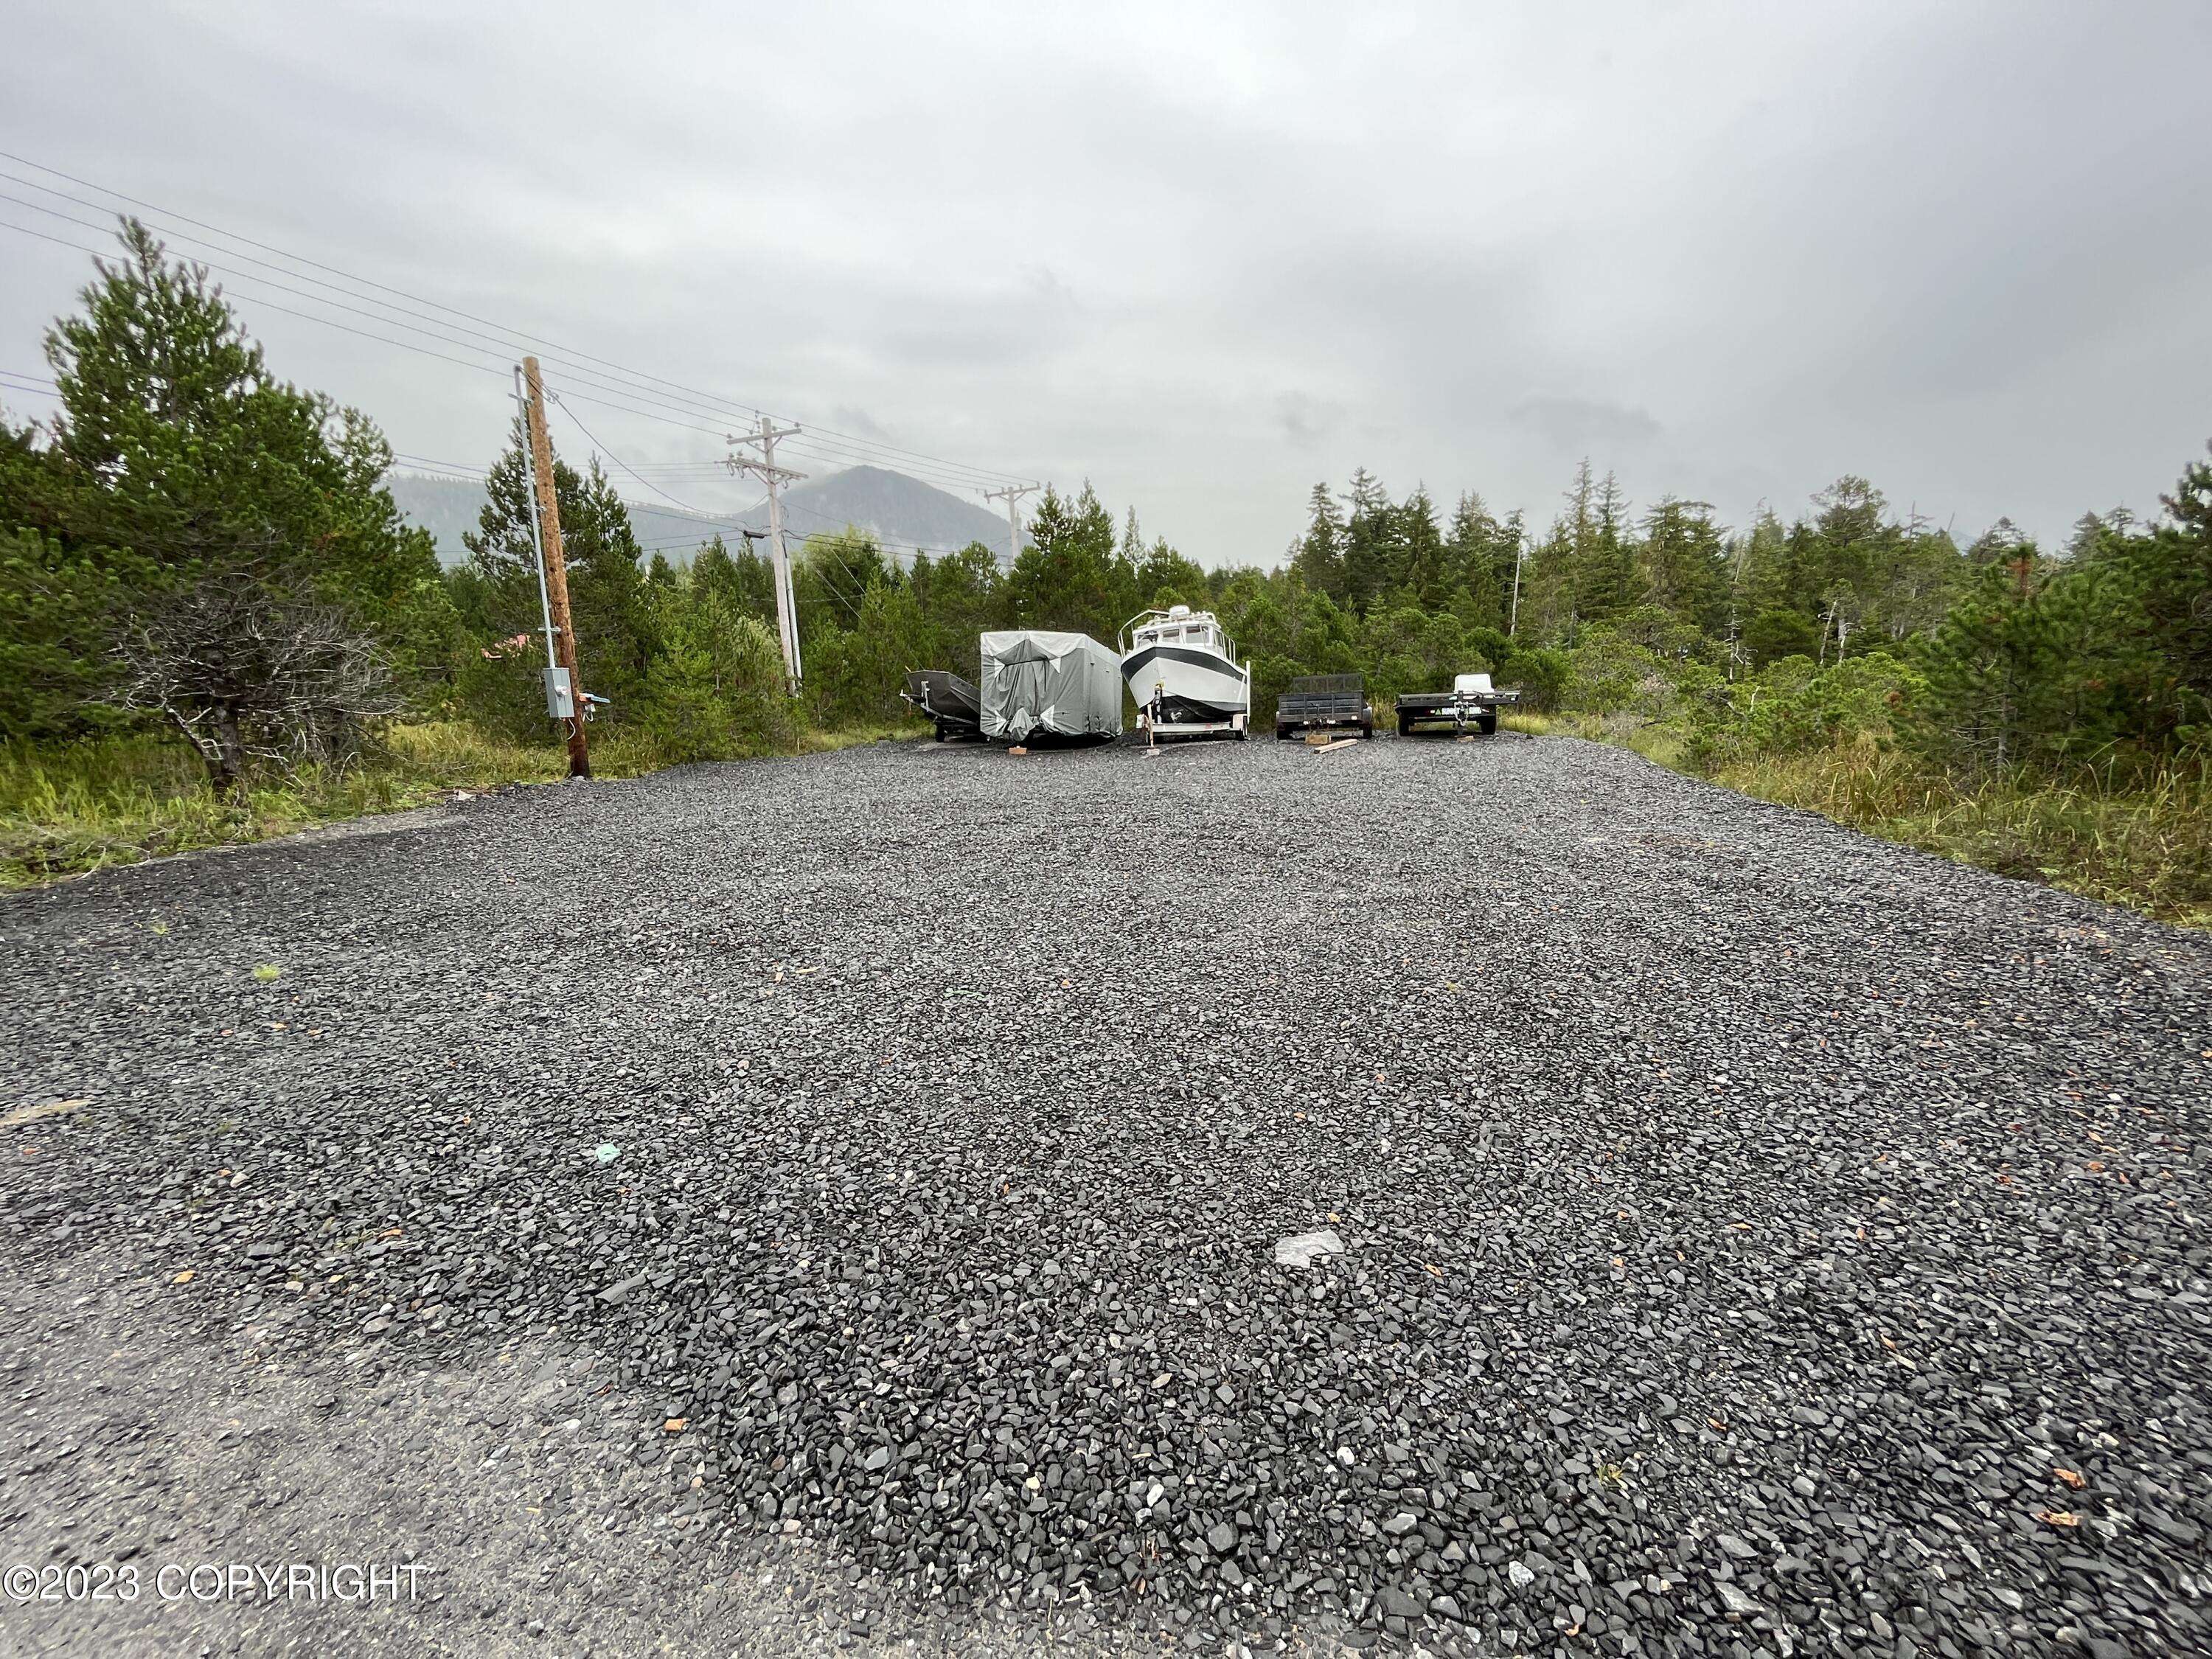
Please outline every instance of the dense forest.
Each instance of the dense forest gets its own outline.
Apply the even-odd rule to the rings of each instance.
[[[1679,762],[1713,773],[1758,756],[1877,749],[1960,789],[2098,772],[2105,789],[2154,787],[2212,741],[2212,465],[2197,461],[2154,519],[2087,513],[2063,547],[2041,547],[2002,520],[1962,548],[1944,530],[1893,512],[1872,482],[1844,476],[1790,519],[1767,510],[1730,527],[1705,503],[1664,496],[1641,507],[1585,462],[1541,526],[1463,493],[1447,509],[1422,486],[1396,498],[1366,471],[1311,489],[1305,528],[1273,568],[1202,565],[1082,489],[1044,492],[1010,567],[981,545],[901,567],[859,532],[814,537],[795,553],[805,691],[785,695],[765,559],[713,540],[681,564],[642,554],[626,507],[599,465],[556,468],[585,687],[609,701],[602,721],[667,762],[787,749],[805,732],[891,726],[906,716],[896,691],[908,666],[974,669],[978,631],[1014,625],[1083,630],[1107,641],[1145,606],[1184,602],[1218,610],[1255,668],[1257,728],[1285,682],[1304,672],[1361,672],[1377,701],[1480,668],[1522,690],[1532,713],[1595,717],[1604,736],[1664,727]],[[277,379],[208,276],[126,222],[123,245],[47,337],[60,409],[41,424],[0,423],[0,738],[21,757],[137,732],[188,747],[217,793],[357,763],[396,722],[459,720],[513,741],[548,744],[521,434],[510,432],[462,568],[441,571],[427,534],[399,516],[385,486],[392,455],[369,418]]]

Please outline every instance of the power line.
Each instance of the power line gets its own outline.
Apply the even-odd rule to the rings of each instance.
[[[438,468],[444,470],[471,473],[480,476],[489,476],[489,469],[472,464],[447,462],[394,451],[394,460],[406,462],[411,465]]]
[[[642,380],[652,380],[678,391],[691,390],[658,377],[628,369],[618,364],[504,325],[440,301],[383,283],[303,255],[300,255],[171,209],[165,208],[11,152],[0,150],[0,156],[129,204],[156,215],[199,227],[227,240],[237,242],[277,255],[283,259],[323,270],[351,282],[443,311],[470,321],[481,323],[514,338],[560,351],[571,351],[574,356],[610,369]],[[80,201],[82,204],[98,207],[99,204],[87,203],[47,186],[33,183],[31,186],[66,199]],[[301,272],[289,273],[308,281]]]
[[[268,308],[352,334],[383,343],[479,372],[504,376],[507,371],[435,352],[407,341],[396,339],[282,305],[260,295],[250,294],[245,296]],[[5,221],[0,221],[0,229],[11,230],[100,258],[113,257],[106,252]]]
[[[643,485],[687,512],[707,516],[702,511],[675,497],[641,474],[625,460],[599,440],[566,404],[564,398],[558,392],[551,394],[551,400],[565,413],[597,451],[603,453]]]
[[[434,464],[404,459],[395,456],[396,465],[393,471],[402,471],[447,482],[483,483],[486,476],[481,470],[446,468]]]
[[[241,271],[213,260],[194,259],[194,264],[251,283],[264,285],[313,304],[326,306],[412,334],[464,350],[477,352],[501,363],[505,363],[511,343],[471,330],[458,331],[462,333],[477,333],[479,338],[492,340],[499,349],[476,344],[449,333],[436,331],[441,329],[451,329],[453,325],[437,319],[425,318],[419,313],[402,313],[401,316],[413,316],[435,325],[435,328],[427,328],[380,312],[370,311],[276,282],[257,273]],[[655,395],[650,389],[623,385],[608,385],[570,364],[560,364],[572,371],[581,384],[594,390],[613,392],[633,398],[679,415],[711,416],[720,412],[714,409],[689,406],[689,401],[672,402]],[[314,313],[301,312],[278,303],[252,289],[226,291],[235,292],[241,297],[287,314],[323,323],[326,325],[458,363],[461,366],[483,368],[484,365],[467,363],[403,341],[369,332]],[[0,191],[0,201],[6,201],[62,219],[65,222],[94,230],[105,230],[106,227],[79,219],[53,209]],[[623,404],[611,404],[607,406],[654,419],[667,419],[665,416],[656,415]],[[112,257],[78,245],[64,242],[62,246],[74,246],[96,258]],[[696,430],[711,431],[714,428],[695,427]],[[504,373],[504,369],[494,368],[486,372]],[[315,278],[301,277],[303,281],[316,282]],[[295,276],[300,274],[286,270],[283,274]],[[560,363],[560,360],[549,358],[552,362]],[[318,283],[326,288],[334,284]],[[201,240],[197,238],[185,238],[189,240]],[[266,264],[261,261],[249,261],[257,264]],[[356,299],[367,296],[349,295]],[[26,234],[38,234],[26,229]],[[9,226],[21,230],[26,228]],[[386,302],[371,301],[376,305]],[[13,176],[0,173],[0,177]]]
[[[219,227],[205,221],[153,204],[11,152],[0,150],[0,157],[148,210],[151,213],[198,227],[228,241],[258,248],[293,264],[307,265],[359,285],[378,290],[495,330],[511,339],[527,342],[583,360],[618,376],[663,388],[662,398],[672,392],[684,400],[700,399],[724,409],[759,415],[757,408],[566,346],[472,313],[435,300],[404,290]],[[951,460],[874,439],[819,427],[813,430],[824,437],[840,440],[848,451],[884,456],[896,456],[910,462],[920,462],[944,474],[972,475],[969,487],[976,487],[973,479],[1018,480],[1018,475]],[[101,204],[72,196],[52,186],[9,174],[1,174],[43,192],[86,206],[99,208]],[[281,266],[271,266],[298,280],[315,283],[319,286],[337,289],[336,285]],[[247,258],[252,264],[268,264],[216,243],[208,242],[236,258]],[[649,396],[644,385],[623,389],[628,394],[645,399]],[[393,311],[400,308],[354,292],[349,297],[368,300]],[[170,234],[189,240],[206,242],[204,239],[171,230]],[[425,321],[432,321],[418,313],[410,313]],[[452,327],[455,325],[441,322],[439,326]],[[459,341],[447,340],[447,343],[461,344]]]
[[[963,477],[957,472],[940,471],[939,467],[957,469],[984,477],[1007,477],[1012,475],[990,472],[984,469],[966,467],[965,464],[938,461],[935,458],[921,456],[920,452],[902,451],[895,446],[881,445],[875,441],[848,438],[830,429],[817,429],[833,439],[846,439],[842,442],[825,442],[811,432],[805,444],[793,446],[805,453],[819,455],[824,459],[844,461],[849,464],[870,464],[882,458],[873,452],[878,448],[889,453],[915,457],[930,463],[927,466],[902,468],[909,474],[922,473],[928,475],[923,481],[933,481],[963,489],[977,487],[973,478]],[[653,420],[713,435],[720,435],[712,428],[655,411],[663,409],[684,415],[697,412],[711,413],[711,410],[696,410],[656,396],[648,389],[638,386],[605,385],[586,375],[581,383],[593,391],[617,392],[656,406],[652,409],[641,409],[633,404],[616,402],[610,398],[593,397],[586,392],[569,390],[565,396],[641,418]],[[210,262],[211,268],[244,277],[249,282],[263,283],[313,304],[332,307],[396,329],[464,350],[490,357],[499,355],[488,348],[406,322],[399,319],[346,305],[321,295],[307,293],[252,273],[237,272],[225,266]],[[315,313],[302,311],[283,305],[260,294],[247,290],[240,296],[283,314],[318,323],[339,331],[428,356],[458,366],[492,374],[501,374],[503,369],[448,356],[409,341],[362,329]],[[715,521],[699,509],[682,501],[658,485],[599,440],[570,408],[565,411],[594,446],[605,453],[632,477],[653,492],[687,512],[694,514],[710,524]],[[97,250],[18,224],[0,220],[0,228],[5,228],[100,258],[107,256]],[[243,255],[216,243],[206,243],[237,258],[246,258],[249,263],[264,265],[303,281],[314,282],[318,287],[331,288],[353,298],[369,298],[295,271]],[[65,222],[87,228],[101,229],[105,227],[93,225],[53,209],[0,192],[0,198],[61,219]],[[427,458],[407,457],[411,465],[421,466],[427,465],[434,470],[470,476],[483,476],[483,469],[458,464],[434,462]],[[410,298],[419,298],[367,278],[353,277],[334,267],[300,256],[284,254],[284,258],[292,258],[343,276],[368,286]],[[97,207],[98,205],[33,181],[16,179],[15,175],[0,173],[0,177],[10,178],[28,186],[82,205]],[[794,505],[794,511],[800,511],[826,525],[836,524],[829,516]],[[696,471],[708,463],[665,463],[672,477],[677,469],[689,468]],[[434,301],[421,300],[421,303],[430,305],[459,316],[471,317],[471,313],[461,312]],[[453,326],[436,319],[425,317],[421,313],[403,313],[403,316],[411,315],[444,329]],[[283,252],[249,238],[239,237],[239,240],[279,253]],[[908,550],[907,544],[878,542],[878,545],[888,550]],[[17,390],[42,391],[55,385],[47,380],[44,385],[14,388]],[[55,170],[40,167],[42,171],[55,172],[57,175],[83,185],[87,182]],[[931,550],[915,544],[909,550],[918,555]],[[844,567],[847,575],[858,582],[858,575],[848,565]],[[637,373],[609,364],[617,374],[632,374]],[[371,304],[386,305],[387,310],[398,311],[402,309],[372,299]],[[204,222],[179,214],[172,216],[192,223]],[[120,192],[107,191],[126,201],[137,201]],[[10,371],[10,376],[28,380],[38,377],[18,375]],[[203,242],[206,239],[186,236],[183,240]],[[518,331],[505,331],[525,339],[534,337],[518,334]],[[738,525],[733,523],[716,527],[738,528]],[[24,161],[25,166],[41,167],[38,163]],[[87,184],[88,188],[100,190],[102,186]],[[605,362],[608,360],[589,358],[592,362]],[[489,339],[494,337],[479,334],[477,337]],[[645,379],[658,380],[659,377],[644,376]],[[578,353],[579,356],[589,357],[589,354]],[[0,155],[9,155],[9,152],[0,151]],[[461,332],[476,333],[472,329]],[[11,157],[20,161],[25,158]]]
[[[578,376],[587,392],[568,388],[563,395],[635,416],[714,436],[724,435],[717,429],[678,416],[712,410],[695,410],[656,398],[647,392],[625,386],[608,386],[588,376]],[[416,343],[283,304],[250,289],[234,291],[239,297],[276,312],[479,372],[501,375],[507,370],[482,362],[473,362]],[[241,273],[217,263],[196,261],[211,269],[273,288],[313,304],[328,305],[435,342],[494,358],[499,355],[489,348],[288,287],[252,273]],[[881,458],[836,445],[794,445],[805,453],[850,465],[872,464]],[[921,482],[961,489],[978,488],[973,480],[916,466],[905,473]],[[99,250],[3,220],[0,227],[101,258],[113,257]],[[82,228],[100,228],[70,216],[0,192],[0,198],[55,216]],[[592,392],[611,392],[658,405],[650,409],[589,394]]]

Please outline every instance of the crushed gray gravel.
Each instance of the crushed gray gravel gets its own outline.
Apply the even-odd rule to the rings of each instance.
[[[2212,1466],[2203,1131],[2212,1076],[2212,942],[1883,844],[1567,739],[1036,754],[909,744],[502,794],[435,826],[125,871],[0,903],[8,1112],[82,1102],[0,1129],[0,1257],[25,1284],[91,1258],[140,1261],[165,1310],[281,1367],[343,1364],[371,1379],[449,1373],[520,1342],[597,1357],[635,1406],[586,1425],[642,1472],[696,1466],[721,1548],[803,1543],[842,1586],[837,1641],[888,1641],[921,1619],[1209,1650],[1423,1645],[1433,1652],[2182,1654],[2206,1650]],[[78,1545],[31,1532],[51,1458],[5,1443],[0,1559]],[[1277,1242],[1328,1230],[1344,1249],[1279,1265]]]

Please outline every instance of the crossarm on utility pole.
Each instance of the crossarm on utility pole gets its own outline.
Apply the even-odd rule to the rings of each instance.
[[[1036,490],[1035,484],[984,489],[981,492],[987,500],[1002,499],[1006,501],[1010,531],[1010,541],[1006,568],[1010,569],[1018,559],[1020,550],[1021,532],[1017,504],[1021,498]]]

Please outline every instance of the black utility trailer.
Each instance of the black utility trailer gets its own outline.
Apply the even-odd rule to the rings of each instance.
[[[1373,737],[1373,708],[1366,696],[1363,676],[1356,673],[1304,676],[1292,680],[1276,702],[1275,726],[1278,740],[1284,740],[1302,731],[1357,730],[1362,738]]]
[[[935,740],[942,742],[951,738],[981,738],[981,703],[975,684],[946,671],[908,671],[902,696],[935,725]]]
[[[1487,672],[1456,675],[1451,692],[1402,694],[1395,700],[1398,735],[1411,736],[1420,727],[1448,726],[1462,734],[1471,728],[1486,735],[1496,732],[1499,708],[1519,702],[1519,691],[1493,690]]]

